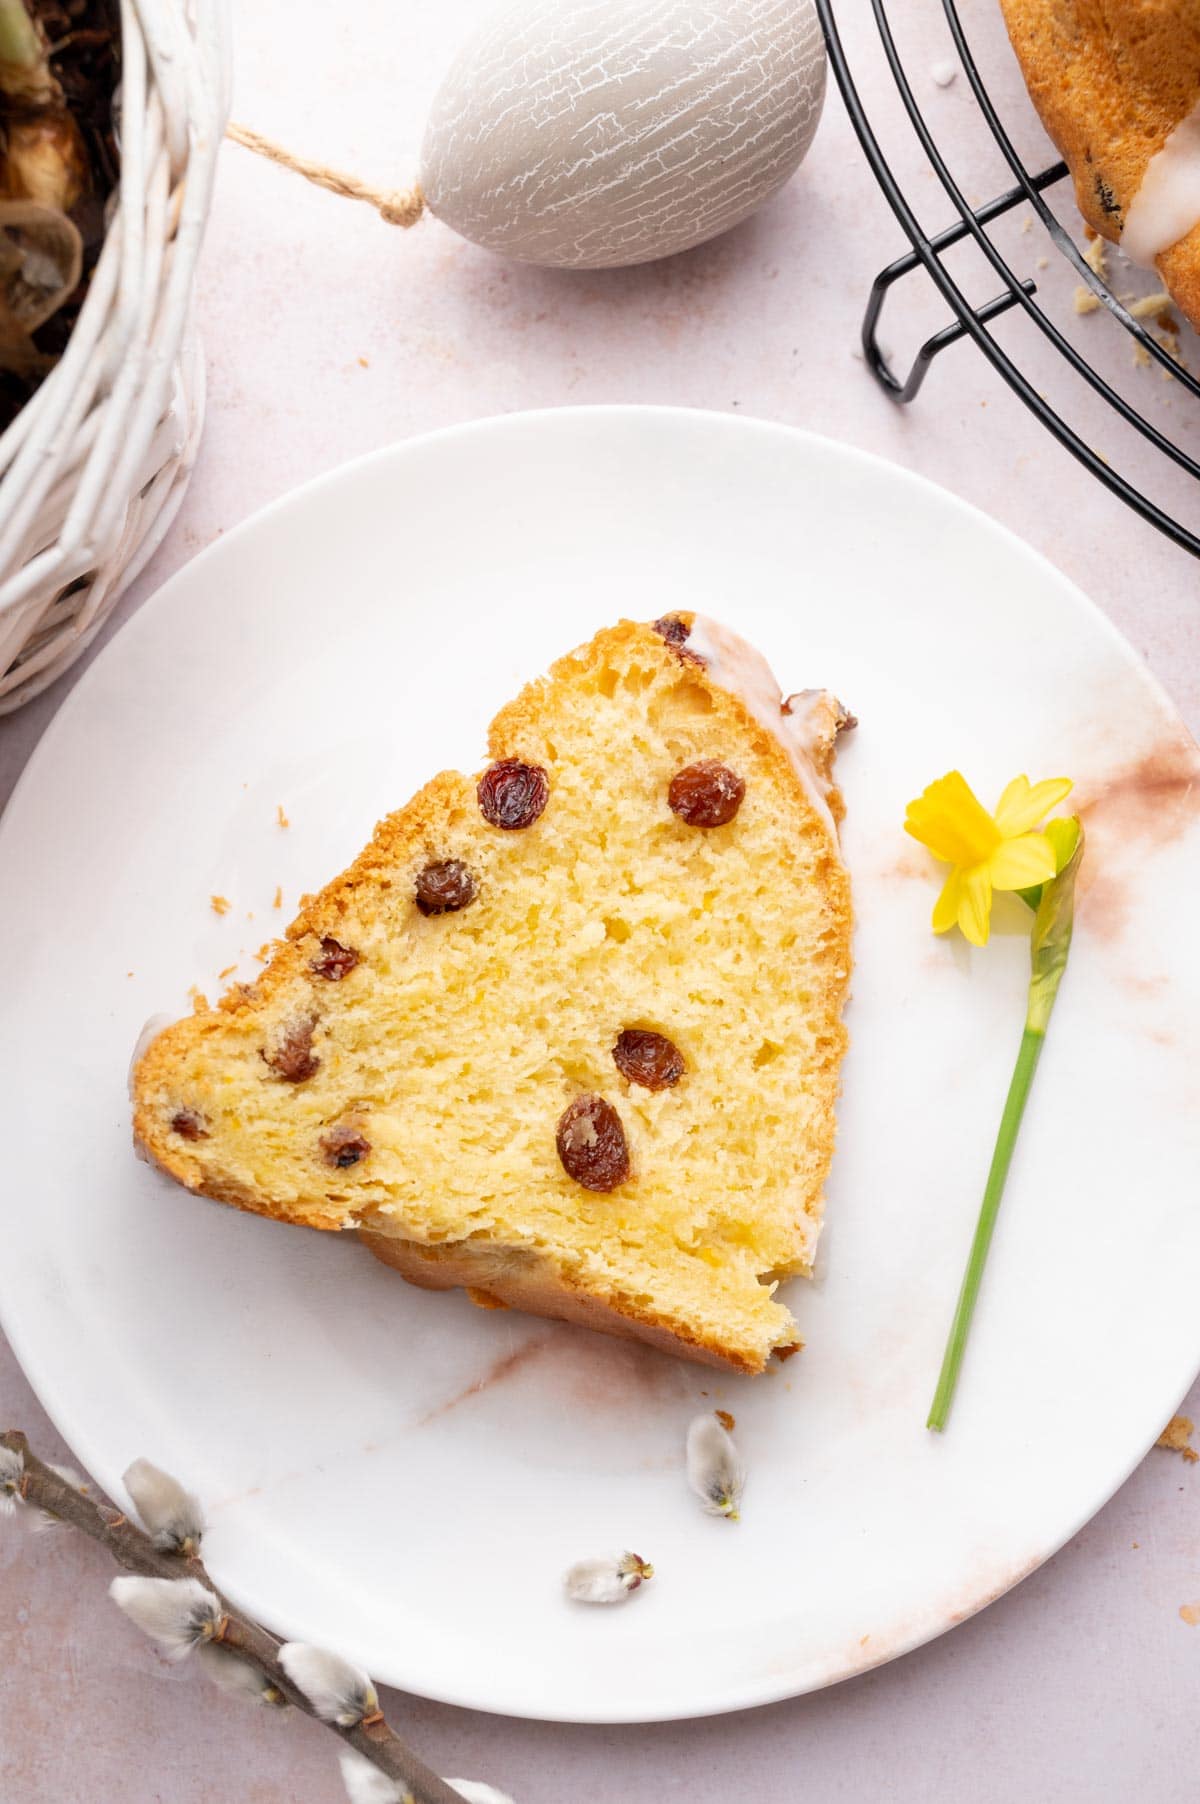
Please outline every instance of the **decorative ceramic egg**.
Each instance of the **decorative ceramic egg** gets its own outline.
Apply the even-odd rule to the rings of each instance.
[[[807,151],[819,119],[825,83],[825,51],[812,0],[510,0],[463,46],[435,98],[422,149],[420,183],[432,212],[471,242],[520,260],[575,269],[627,265],[665,256],[703,242],[749,216],[790,177]]]

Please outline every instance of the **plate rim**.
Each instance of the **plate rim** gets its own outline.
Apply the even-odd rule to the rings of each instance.
[[[1098,625],[1114,651],[1200,755],[1200,747],[1177,706],[1137,648],[1079,585],[1011,528],[945,486],[874,451],[789,423],[706,408],[670,404],[609,402],[492,413],[380,445],[310,477],[253,511],[173,570],[116,631],[74,681],[37,740],[0,815],[0,864],[4,859],[17,804],[54,758],[59,736],[68,730],[77,710],[127,634],[149,631],[156,604],[183,578],[219,559],[278,513],[284,513],[319,491],[352,481],[364,468],[421,457],[431,445],[503,435],[513,430],[567,427],[601,418],[621,424],[651,422],[745,436],[771,436],[831,450],[839,458],[936,498],[936,504],[959,513],[976,530],[997,535],[1026,559],[1032,559],[1093,632]],[[535,1712],[483,1702],[448,1688],[422,1689],[411,1676],[391,1677],[385,1667],[372,1672],[377,1682],[459,1708],[520,1720],[605,1725],[685,1721],[763,1707],[823,1690],[891,1662],[935,1640],[1007,1594],[1060,1551],[1104,1508],[1144,1459],[1153,1441],[1121,1466],[1092,1503],[1023,1568],[997,1589],[993,1583],[966,1603],[957,1597],[955,1612],[890,1643],[885,1653],[845,1662],[817,1679],[776,1674],[687,1703],[641,1706],[637,1710],[540,1708]],[[110,1472],[119,1489],[119,1476],[108,1460],[89,1457],[96,1450],[86,1423],[77,1422],[72,1404],[58,1400],[11,1320],[20,1283],[4,1281],[7,1262],[0,1262],[0,1324],[24,1377],[57,1432],[111,1494],[104,1475]],[[261,1612],[245,1589],[224,1586],[232,1601],[266,1625],[291,1622],[293,1634],[304,1631],[287,1612]],[[1173,1404],[1185,1398],[1200,1371],[1200,1320],[1197,1316],[1195,1352]]]

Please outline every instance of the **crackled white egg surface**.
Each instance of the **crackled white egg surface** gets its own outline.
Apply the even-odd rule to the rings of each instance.
[[[493,14],[461,51],[435,96],[422,151],[420,181],[430,208],[438,217],[474,243],[520,260],[561,267],[594,268],[638,263],[692,247],[740,222],[778,190],[799,165],[815,133],[825,88],[825,52],[812,0],[516,0]]]

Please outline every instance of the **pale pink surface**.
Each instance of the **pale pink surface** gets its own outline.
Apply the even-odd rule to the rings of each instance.
[[[408,236],[229,149],[197,296],[208,356],[211,403],[202,460],[178,523],[122,617],[205,542],[296,483],[374,446],[477,415],[571,401],[660,401],[724,409],[807,425],[917,468],[1014,527],[1093,595],[1150,661],[1195,731],[1200,724],[1198,567],[1109,497],[1040,429],[968,345],[947,353],[913,411],[895,410],[856,361],[858,316],[872,275],[904,245],[833,94],[815,147],[799,177],[765,214],[727,239],[665,265],[577,278],[502,265],[429,223]],[[1179,1619],[1179,1606],[1200,1600],[1200,1469],[1155,1452],[1102,1514],[1047,1566],[986,1612],[928,1648],[833,1691],[734,1718],[645,1729],[576,1729],[503,1721],[393,1696],[389,1712],[440,1770],[490,1778],[525,1804],[607,1799],[774,1803],[887,1796],[897,1804],[960,1796],[978,1803],[1195,1799],[1200,1742],[1195,1705],[1200,1632]],[[8,1804],[81,1796],[93,1804],[197,1804],[212,1797],[332,1804],[343,1796],[330,1735],[305,1722],[270,1721],[217,1696],[195,1673],[161,1664],[103,1596],[111,1570],[101,1552],[62,1533],[39,1541],[0,1534],[0,1797]],[[413,0],[402,12],[373,0],[347,11],[262,0],[241,18],[237,116],[304,149],[387,183],[406,180],[436,75],[484,0]],[[0,727],[0,796],[6,794],[70,680]],[[42,1451],[62,1449],[7,1351],[0,1349],[0,1421],[24,1426]],[[1138,371],[1139,395],[1160,424],[1194,446],[1200,413],[1152,371]],[[951,133],[972,129],[962,77],[946,91],[925,79],[921,98]],[[1016,114],[1016,87],[987,7],[978,27]],[[920,75],[948,54],[941,31],[920,26],[911,65]],[[931,176],[911,165],[928,222],[946,222]],[[1037,344],[1029,368],[1050,393],[1062,384],[1054,360]],[[976,201],[1007,184],[993,160],[981,160]],[[1069,327],[1091,346],[1108,323],[1093,315]],[[864,93],[895,116],[887,85],[876,72]],[[918,327],[890,322],[884,339],[908,346]],[[1023,274],[1045,248],[1031,236],[1022,252]],[[1152,481],[1153,459],[1141,452],[1128,468]],[[975,273],[973,294],[991,294],[996,279]],[[912,299],[923,329],[942,317]]]

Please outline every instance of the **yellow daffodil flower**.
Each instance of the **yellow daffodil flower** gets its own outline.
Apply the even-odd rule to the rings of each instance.
[[[988,941],[993,891],[1022,891],[1050,881],[1056,874],[1055,850],[1048,836],[1037,829],[1047,813],[1065,798],[1073,786],[1068,778],[1050,779],[1033,784],[1023,774],[1007,785],[992,815],[984,808],[960,772],[955,769],[928,786],[920,797],[908,804],[904,829],[952,869],[935,904],[932,919],[933,931],[943,934],[957,924],[970,943],[981,947]]]

